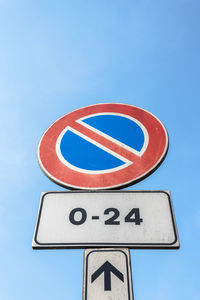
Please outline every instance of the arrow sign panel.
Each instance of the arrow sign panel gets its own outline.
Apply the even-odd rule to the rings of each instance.
[[[122,249],[89,249],[85,250],[84,257],[84,268],[83,291],[83,300],[93,300],[95,296],[95,298],[99,300],[114,300],[118,299],[129,300],[133,300],[132,283],[131,277],[130,258],[129,250],[124,248]]]

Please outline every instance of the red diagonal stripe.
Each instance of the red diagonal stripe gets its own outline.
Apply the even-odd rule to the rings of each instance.
[[[120,145],[112,141],[82,125],[76,122],[75,122],[70,126],[79,132],[85,135],[94,141],[109,149],[119,155],[120,155],[125,158],[134,163],[135,163],[141,158],[127,149],[124,148],[123,145]]]

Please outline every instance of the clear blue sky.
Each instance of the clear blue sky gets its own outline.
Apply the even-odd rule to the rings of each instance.
[[[131,250],[134,295],[136,300],[150,299],[157,300],[200,300],[199,274],[200,262],[199,256],[200,250],[199,150],[200,146],[199,136],[200,94],[199,82],[200,58],[200,1],[190,0],[92,1],[24,1],[0,0],[0,89],[1,157],[0,238],[0,300],[63,299],[74,300],[81,299],[82,285],[83,250],[64,250],[34,251],[31,247],[32,239],[41,191],[64,190],[52,182],[42,173],[37,163],[36,150],[39,139],[48,126],[61,116],[80,107],[101,102],[118,102],[139,106],[155,114],[165,125],[169,133],[170,145],[168,155],[159,169],[149,177],[128,189],[166,189],[171,190],[181,245],[180,250]]]

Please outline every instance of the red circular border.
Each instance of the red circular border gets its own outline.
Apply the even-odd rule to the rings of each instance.
[[[62,186],[72,189],[84,189],[91,190],[121,188],[141,180],[152,172],[162,161],[167,153],[168,145],[168,137],[167,132],[160,120],[150,113],[140,108],[134,106],[123,104],[109,103],[107,104],[97,104],[81,108],[64,116],[51,125],[43,135],[38,146],[38,159],[40,167],[47,176],[56,183]],[[56,153],[56,142],[61,132],[68,126],[74,123],[79,119],[95,113],[109,113],[124,114],[133,118],[134,118],[144,125],[149,135],[149,142],[146,150],[143,155],[132,164],[120,170],[114,172],[102,174],[91,174],[81,173],[66,166],[60,161]]]

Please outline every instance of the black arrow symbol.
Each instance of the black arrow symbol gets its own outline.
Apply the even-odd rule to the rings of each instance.
[[[123,274],[110,263],[107,261],[96,271],[95,272],[91,277],[91,283],[93,283],[103,272],[104,274],[104,290],[106,291],[110,291],[111,289],[111,272],[123,282],[124,282],[124,278]]]

